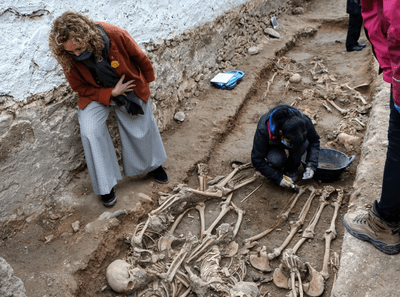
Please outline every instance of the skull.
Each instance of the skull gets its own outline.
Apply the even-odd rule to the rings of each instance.
[[[148,283],[149,278],[149,274],[144,270],[139,267],[134,267],[126,261],[118,259],[111,263],[108,267],[106,271],[106,276],[108,283],[112,289],[116,292],[120,293],[124,293],[143,286]]]

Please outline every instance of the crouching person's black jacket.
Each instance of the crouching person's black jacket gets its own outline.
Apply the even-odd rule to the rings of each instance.
[[[306,162],[306,166],[311,168],[315,171],[318,165],[318,160],[320,148],[320,138],[314,127],[310,118],[292,106],[284,104],[279,104],[261,117],[258,123],[254,138],[253,147],[251,155],[252,164],[261,174],[270,179],[277,184],[281,182],[283,175],[281,171],[269,166],[266,160],[267,154],[272,147],[276,147],[281,145],[281,136],[279,133],[280,127],[274,118],[274,114],[277,110],[284,109],[288,110],[290,114],[301,118],[305,121],[307,130],[306,137],[309,143],[307,150]]]

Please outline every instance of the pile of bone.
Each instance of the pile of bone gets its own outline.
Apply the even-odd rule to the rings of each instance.
[[[263,281],[257,283],[245,281],[248,265],[265,272],[271,272],[269,261],[279,256],[302,225],[315,195],[321,194],[321,208],[313,220],[315,220],[303,233],[312,233],[324,206],[328,204],[327,198],[335,189],[331,187],[325,188],[322,192],[311,187],[301,188],[298,194],[293,195],[274,227],[246,240],[242,247],[234,240],[239,230],[245,212],[232,202],[233,192],[244,186],[257,180],[258,174],[239,180],[234,180],[235,175],[242,170],[250,168],[250,164],[237,164],[229,175],[206,183],[207,167],[199,164],[199,189],[193,189],[182,185],[171,195],[165,195],[165,200],[158,208],[149,213],[147,221],[138,225],[128,241],[131,245],[131,251],[125,260],[116,260],[108,266],[106,276],[110,287],[115,291],[121,293],[130,293],[136,296],[158,296],[167,297],[188,296],[191,292],[201,297],[212,296],[243,296],[254,297],[260,295],[259,287]],[[299,295],[320,296],[324,290],[324,279],[327,275],[327,264],[324,258],[324,267],[320,274],[314,270],[309,263],[303,263],[295,254],[301,244],[311,236],[307,235],[289,252],[284,252],[281,266],[274,273],[273,281],[278,287],[290,289],[291,295]],[[292,227],[291,232],[283,245],[275,249],[273,253],[266,253],[265,245],[257,253],[250,250],[258,244],[257,240],[266,235],[288,217],[290,211],[300,197],[307,189],[312,191],[297,221]],[[174,233],[179,223],[193,208],[199,211],[201,227],[199,235],[193,235],[189,232],[177,238]],[[211,225],[206,230],[204,218],[206,200],[221,198],[221,212]],[[335,215],[326,238],[327,243],[325,256],[329,256],[330,241],[336,237],[334,224],[343,193],[338,189],[338,199],[334,203]],[[235,224],[222,223],[216,227],[230,210],[237,212],[237,220]],[[230,258],[229,265],[221,266],[222,258]],[[173,249],[172,244],[178,245]]]

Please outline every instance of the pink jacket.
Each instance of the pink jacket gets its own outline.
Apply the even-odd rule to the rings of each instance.
[[[383,72],[383,80],[392,84],[392,88],[393,98],[396,105],[400,107],[400,0],[361,0],[361,6],[364,25],[367,30],[370,41],[373,45],[376,57]]]

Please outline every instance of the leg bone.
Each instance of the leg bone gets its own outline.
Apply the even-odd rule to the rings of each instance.
[[[201,239],[208,234],[209,236],[214,228],[218,223],[230,210],[231,209],[230,204],[233,194],[231,194],[233,193],[229,194],[227,199],[226,200],[222,205],[221,211],[219,215],[216,219],[210,226],[205,232],[204,230],[202,237],[201,235]]]
[[[201,225],[201,229],[200,236],[202,237],[204,235],[205,227],[205,204],[204,202],[200,202],[196,207],[196,208],[199,212]]]
[[[279,226],[282,221],[287,220],[289,213],[301,195],[305,192],[306,188],[300,188],[299,193],[293,195],[293,196],[286,205],[285,209],[287,205],[291,204],[290,208],[284,213],[280,214],[276,223],[270,228],[252,237],[247,239],[243,242],[248,243],[258,240],[259,239],[260,239],[272,231],[278,226]]]
[[[286,247],[290,242],[293,237],[299,229],[304,223],[307,214],[310,208],[311,204],[312,201],[316,194],[316,190],[314,188],[311,193],[302,210],[300,213],[298,221],[297,221],[291,225],[291,230],[288,236],[281,246],[279,248],[275,248],[273,253],[268,254],[269,259],[271,260],[275,258],[281,254],[282,250],[286,248]]]
[[[231,203],[231,204],[233,208],[236,212],[238,215],[238,219],[236,223],[235,227],[233,231],[233,238],[235,238],[239,230],[243,217],[243,216],[245,213],[245,211],[244,211],[238,207],[232,202]]]
[[[341,205],[343,197],[343,191],[342,189],[338,189],[338,194],[337,201],[336,201],[332,204],[335,208],[333,216],[331,222],[330,228],[326,231],[324,235],[325,241],[325,250],[323,263],[323,267],[321,273],[321,274],[325,279],[329,279],[328,266],[330,253],[330,249],[331,241],[336,238],[337,234],[336,232],[335,223],[338,213],[338,211]]]

